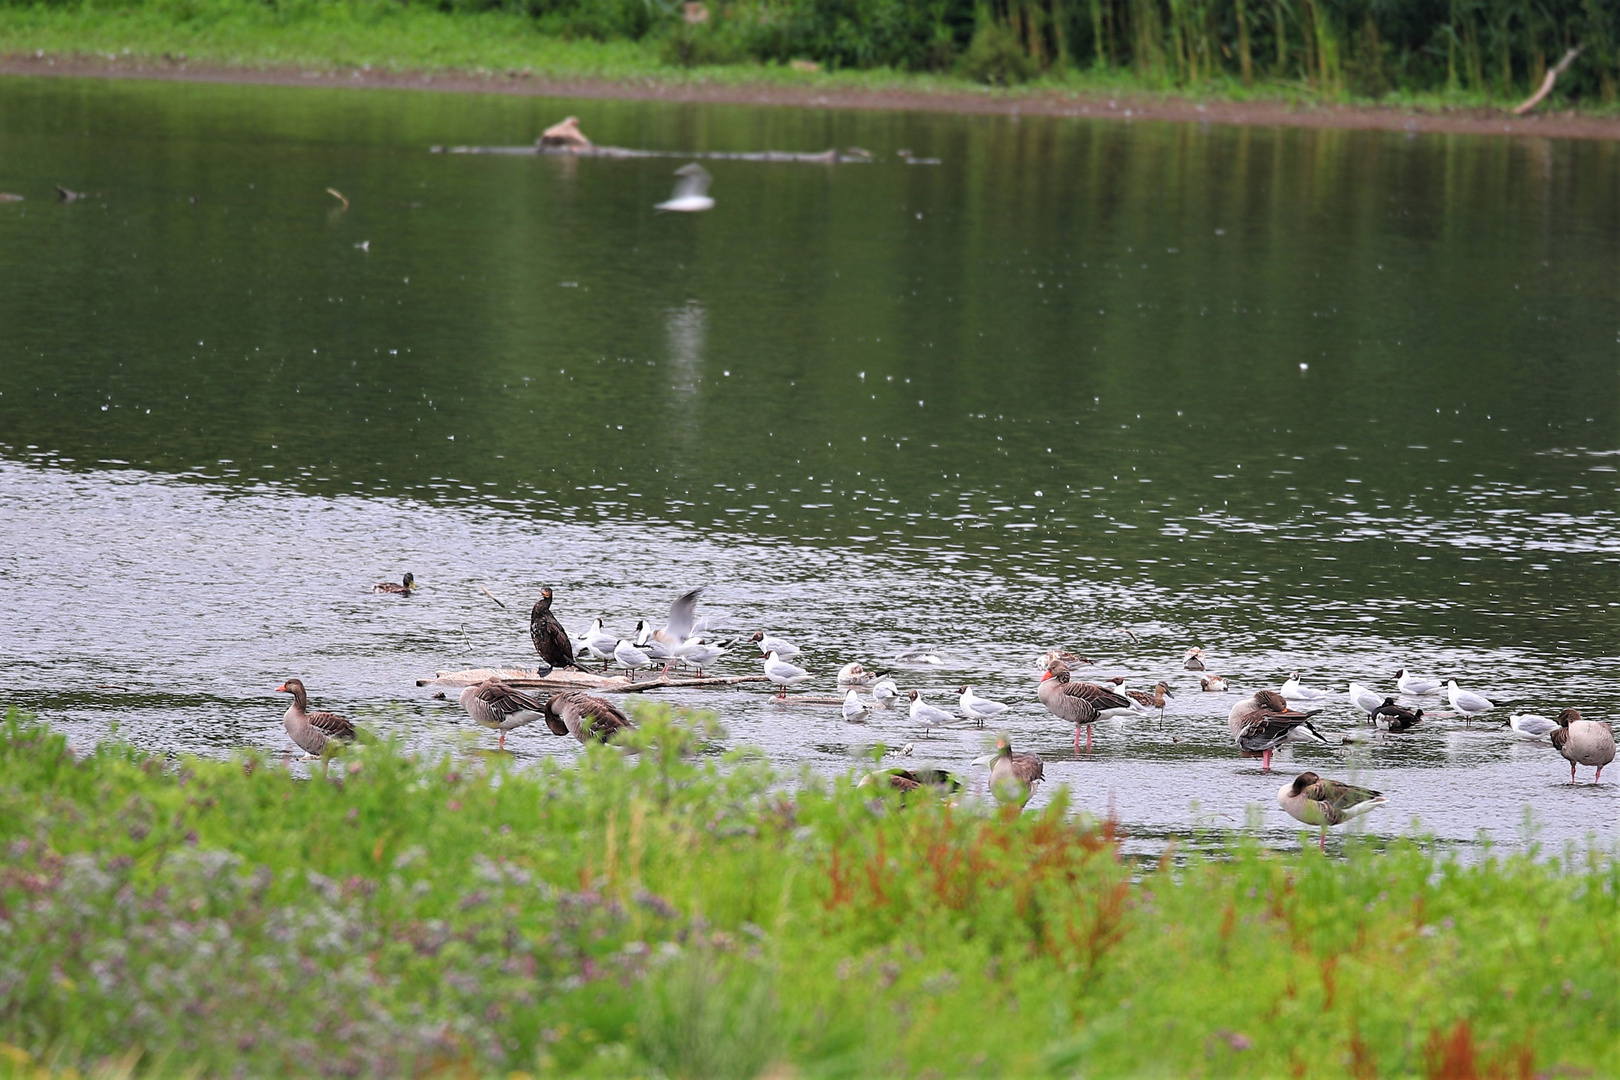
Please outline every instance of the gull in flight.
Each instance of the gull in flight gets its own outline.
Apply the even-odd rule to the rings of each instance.
[[[686,212],[700,212],[712,209],[716,202],[707,193],[712,177],[702,166],[694,162],[684,166],[676,171],[677,180],[671,199],[656,205],[655,209],[659,211]]]

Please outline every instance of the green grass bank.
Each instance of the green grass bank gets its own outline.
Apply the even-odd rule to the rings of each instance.
[[[1613,116],[1620,90],[1620,7],[1568,0],[1534,6],[1518,3],[1383,5],[1327,0],[1111,0],[972,3],[968,0],[716,0],[703,6],[703,22],[689,23],[676,0],[70,0],[52,4],[0,0],[0,54],[162,61],[166,58],[230,68],[368,68],[390,71],[577,79],[935,92],[982,89],[1245,102],[1376,105],[1434,110],[1464,107],[1502,110],[1527,97],[1568,46],[1581,48],[1543,107]]]
[[[415,759],[386,744],[356,748],[307,781],[268,758],[163,760],[111,742],[79,757],[51,730],[12,711],[0,739],[0,1076],[107,1075],[1025,1076],[1514,1077],[1620,1075],[1620,867],[1610,856],[1510,857],[1463,865],[1411,841],[1278,855],[1235,834],[1212,856],[1169,857],[1146,867],[1122,858],[1109,826],[1071,818],[1060,799],[1041,814],[985,810],[774,773],[754,751],[712,751],[709,723],[642,704],[639,756],[597,747],[579,761],[514,771],[499,757]]]

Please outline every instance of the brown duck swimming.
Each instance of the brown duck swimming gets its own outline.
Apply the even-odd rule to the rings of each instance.
[[[1593,784],[1600,783],[1602,768],[1615,760],[1616,752],[1615,740],[1611,727],[1601,722],[1585,720],[1575,708],[1562,710],[1557,719],[1559,727],[1548,734],[1552,744],[1571,764],[1571,783],[1575,783],[1576,765],[1594,765],[1597,769]]]
[[[551,611],[553,592],[549,587],[543,587],[539,598],[531,609],[530,624],[531,639],[541,659],[554,668],[571,668],[576,667],[572,640]]]
[[[464,688],[459,697],[460,704],[473,720],[480,725],[500,731],[499,749],[504,749],[504,737],[507,732],[544,718],[545,706],[541,701],[505,683],[498,678],[492,677],[481,682]]]
[[[345,743],[354,741],[356,733],[352,723],[341,715],[324,711],[308,712],[308,696],[304,684],[298,678],[288,678],[275,692],[292,694],[293,700],[284,717],[284,726],[291,740],[312,757],[321,757],[331,743]]]
[[[402,595],[410,595],[414,588],[414,575],[407,571],[403,576],[401,583],[387,582],[380,582],[374,585],[371,590],[374,593]]]
[[[553,733],[560,736],[572,734],[582,745],[594,741],[608,743],[620,732],[631,730],[634,726],[622,711],[605,699],[577,691],[570,691],[551,695],[544,707],[546,722]]]
[[[1262,754],[1262,771],[1268,771],[1272,752],[1289,739],[1327,743],[1325,737],[1308,721],[1322,710],[1299,712],[1291,709],[1282,695],[1275,691],[1263,690],[1235,704],[1229,712],[1229,728],[1241,750]]]

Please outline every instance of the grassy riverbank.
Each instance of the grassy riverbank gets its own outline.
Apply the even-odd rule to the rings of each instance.
[[[1108,827],[1072,820],[1059,802],[1042,814],[981,813],[804,779],[787,787],[750,751],[682,756],[706,734],[644,703],[641,756],[597,748],[580,763],[513,772],[500,758],[415,760],[384,744],[352,751],[316,781],[297,780],[271,759],[163,761],[112,744],[79,758],[51,731],[12,713],[0,734],[0,1076],[133,1064],[150,1074],[502,1074],[724,1077],[920,1075],[1490,1076],[1613,1075],[1620,1071],[1620,929],[1613,920],[1620,872],[1610,858],[1492,860],[1464,868],[1405,841],[1379,852],[1352,842],[1343,857],[1270,853],[1234,837],[1225,855],[1143,868],[1122,861]]]
[[[366,69],[404,73],[461,74],[557,80],[654,81],[671,85],[766,86],[823,90],[896,91],[918,95],[985,90],[984,80],[956,63],[936,70],[829,64],[813,71],[731,50],[684,52],[671,47],[676,31],[654,29],[638,38],[566,33],[522,13],[503,10],[443,12],[430,7],[358,2],[274,4],[224,0],[156,0],[114,8],[72,4],[9,5],[0,0],[0,54],[98,58],[126,62],[175,62],[251,70],[275,68]],[[1054,65],[1025,72],[1029,79],[998,90],[1002,95],[1121,95],[1140,100],[1186,100],[1278,103],[1289,106],[1341,103],[1423,109],[1498,108],[1517,99],[1518,89],[1462,85],[1383,87],[1371,95],[1340,84],[1324,86],[1288,74],[1250,81],[1216,68],[1187,79],[1131,66]],[[1614,110],[1595,98],[1578,102],[1582,110],[1605,116]]]

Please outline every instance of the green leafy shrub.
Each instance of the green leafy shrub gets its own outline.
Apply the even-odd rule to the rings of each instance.
[[[994,86],[1009,86],[1028,81],[1035,73],[1033,63],[1011,28],[987,20],[976,30],[960,65],[961,73],[975,81]]]

